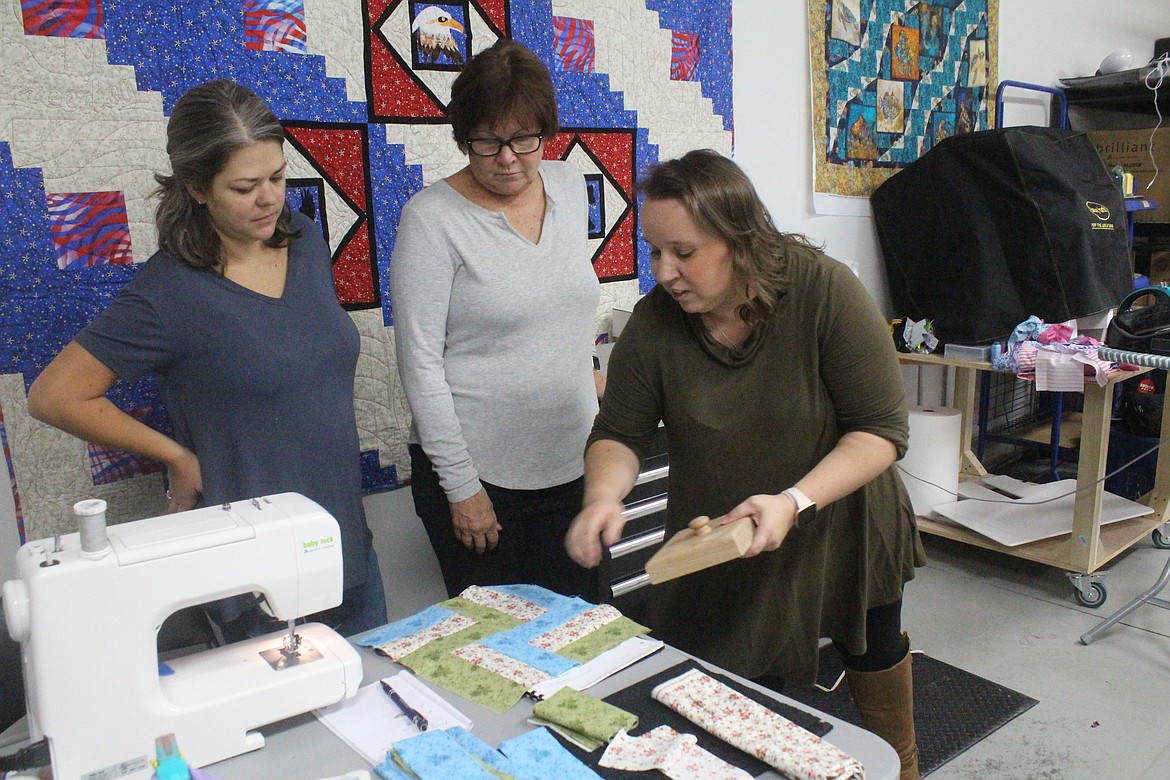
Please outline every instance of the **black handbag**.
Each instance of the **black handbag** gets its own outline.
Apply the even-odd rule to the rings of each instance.
[[[1170,355],[1170,289],[1164,286],[1150,286],[1133,291],[1123,299],[1106,331],[1106,344],[1117,349],[1163,355]],[[1133,309],[1133,304],[1145,297],[1155,298],[1153,304]]]
[[[1052,323],[1090,315],[1112,307],[1133,288],[1125,206],[1119,187],[1085,133],[1053,128],[1015,127],[957,135],[944,139],[915,162],[885,181],[871,199],[895,312],[915,320],[931,319],[940,341],[976,344],[1007,339],[1016,325],[1033,315]]]

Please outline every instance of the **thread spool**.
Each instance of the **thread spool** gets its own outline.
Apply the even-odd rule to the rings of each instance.
[[[100,499],[87,499],[74,504],[73,510],[78,520],[81,549],[81,555],[86,558],[97,559],[104,557],[111,549],[108,539],[106,521],[107,501]]]

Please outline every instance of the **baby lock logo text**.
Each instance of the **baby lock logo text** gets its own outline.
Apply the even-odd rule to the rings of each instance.
[[[335,545],[336,541],[335,537],[332,535],[309,540],[303,542],[303,551],[306,553],[312,552],[332,547]]]

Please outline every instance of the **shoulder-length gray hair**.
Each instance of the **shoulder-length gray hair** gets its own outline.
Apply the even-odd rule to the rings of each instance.
[[[284,132],[276,116],[256,94],[233,81],[220,79],[194,87],[179,97],[167,126],[167,151],[172,167],[172,175],[155,174],[160,201],[155,216],[160,246],[195,268],[218,268],[221,263],[221,241],[211,222],[206,208],[198,203],[191,191],[205,192],[210,189],[212,179],[224,169],[230,156],[239,149],[261,141],[284,141]],[[290,230],[291,212],[286,204],[278,219],[274,233],[265,243],[268,247],[285,247],[298,235]]]
[[[789,255],[798,252],[811,252],[815,247],[805,236],[779,232],[748,177],[734,162],[712,149],[690,151],[682,157],[657,164],[637,186],[650,200],[679,199],[699,229],[724,241],[731,247],[735,277],[742,285],[747,302],[740,306],[738,312],[741,318],[751,326],[769,317],[788,284],[787,270]]]

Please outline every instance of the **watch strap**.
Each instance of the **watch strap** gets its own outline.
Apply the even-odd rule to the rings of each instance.
[[[795,527],[800,528],[807,527],[812,524],[816,517],[816,512],[817,508],[815,503],[797,487],[794,486],[782,491],[782,494],[790,497],[793,501],[796,507],[796,518]]]

